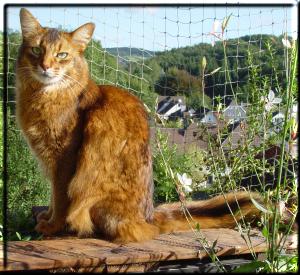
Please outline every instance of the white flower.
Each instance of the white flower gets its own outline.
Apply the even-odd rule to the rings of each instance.
[[[178,173],[177,172],[177,177],[185,192],[188,193],[193,191],[191,187],[192,181],[192,179],[187,177],[186,173],[185,173],[181,175]]]
[[[220,176],[224,177],[225,176],[229,176],[232,170],[230,167],[226,167],[223,173],[222,171],[220,174]]]
[[[220,21],[218,20],[214,20],[213,26],[212,29],[212,33],[216,33],[220,25]]]
[[[209,184],[207,180],[201,182],[197,185],[202,188],[207,188],[208,184]]]
[[[219,38],[217,39],[221,40],[221,36],[219,35],[222,33],[217,31],[221,23],[219,22],[221,21],[215,20],[214,21],[211,32],[209,33],[213,36],[211,44],[214,48],[215,42],[215,38]]]
[[[275,93],[271,90],[270,89],[268,96],[266,97],[261,97],[261,100],[265,102],[266,103],[265,106],[265,110],[269,112],[272,108],[274,104],[278,104],[281,103],[282,99],[281,98],[277,98],[275,97]]]
[[[291,112],[291,117],[297,120],[298,109],[298,105],[297,104],[293,104],[292,109],[291,107],[291,111],[290,114]]]
[[[291,48],[292,47],[290,41],[287,39],[286,38],[282,38],[282,42],[284,46],[284,47],[289,48]]]

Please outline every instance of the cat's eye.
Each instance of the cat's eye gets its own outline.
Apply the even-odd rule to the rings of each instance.
[[[32,52],[36,55],[40,55],[41,53],[41,48],[37,47],[32,47]]]
[[[63,59],[67,57],[68,55],[69,54],[65,52],[61,52],[57,54],[57,56],[58,58]]]

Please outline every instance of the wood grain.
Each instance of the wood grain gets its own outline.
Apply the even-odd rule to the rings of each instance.
[[[201,235],[197,232],[178,232],[170,234],[163,234],[153,240],[140,243],[131,243],[124,245],[118,245],[103,240],[90,238],[83,239],[71,238],[64,238],[35,241],[14,241],[8,242],[8,265],[6,270],[40,270],[42,269],[55,270],[105,271],[116,271],[120,272],[137,271],[146,271],[158,263],[163,261],[197,259],[209,257],[204,248],[205,244],[201,241],[204,237],[211,244],[216,240],[215,251],[219,256],[249,254],[250,251],[245,240],[237,231],[229,229],[207,229],[201,231]],[[265,240],[260,233],[252,230],[250,239],[252,246],[252,250],[257,253],[266,251],[267,247]],[[287,243],[287,249],[295,249]],[[0,270],[4,270],[4,266],[0,263]]]
[[[99,239],[92,238],[80,239],[73,235],[63,234],[57,237],[49,237],[39,241],[9,241],[7,247],[8,265],[5,270],[0,259],[0,271],[7,270],[53,270],[57,271],[114,272],[143,272],[152,269],[160,263],[175,260],[199,260],[209,257],[208,252],[215,241],[214,252],[220,257],[264,252],[268,249],[264,238],[259,231],[252,230],[249,235],[242,236],[238,231],[223,228],[221,229],[203,229],[199,232],[175,232],[171,234],[162,234],[153,240],[140,243],[131,243],[124,245],[119,245]],[[294,236],[288,239],[286,243],[286,249],[289,251],[297,249],[298,240]],[[33,210],[33,216],[35,217],[45,207],[35,207]],[[4,251],[0,250],[0,254]]]

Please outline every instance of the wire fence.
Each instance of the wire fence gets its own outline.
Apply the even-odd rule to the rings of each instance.
[[[70,31],[87,22],[94,22],[96,27],[93,39],[89,44],[87,56],[91,77],[99,84],[112,84],[129,90],[143,100],[151,112],[151,127],[153,140],[158,130],[168,136],[168,145],[176,144],[178,151],[186,152],[193,148],[204,152],[212,150],[211,136],[215,136],[214,142],[218,143],[223,151],[235,150],[243,141],[251,129],[249,122],[255,120],[260,125],[263,120],[263,114],[255,113],[252,103],[265,97],[266,104],[274,103],[270,120],[273,124],[265,124],[260,133],[255,132],[251,138],[251,146],[255,147],[266,143],[266,136],[276,133],[276,125],[280,128],[286,106],[283,96],[288,84],[288,63],[289,45],[297,36],[296,7],[290,6],[195,6],[86,6],[32,7],[27,8],[40,20],[41,25]],[[6,90],[9,108],[11,108],[10,117],[14,120],[15,90],[14,81],[17,50],[20,45],[19,7],[9,6],[7,10],[8,85]],[[295,107],[291,115],[296,116]],[[252,89],[258,89],[256,96]],[[270,148],[265,147],[264,152]]]

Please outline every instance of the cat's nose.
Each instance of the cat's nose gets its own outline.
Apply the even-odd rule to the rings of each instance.
[[[45,63],[41,64],[41,67],[45,73],[50,67],[50,65]]]

